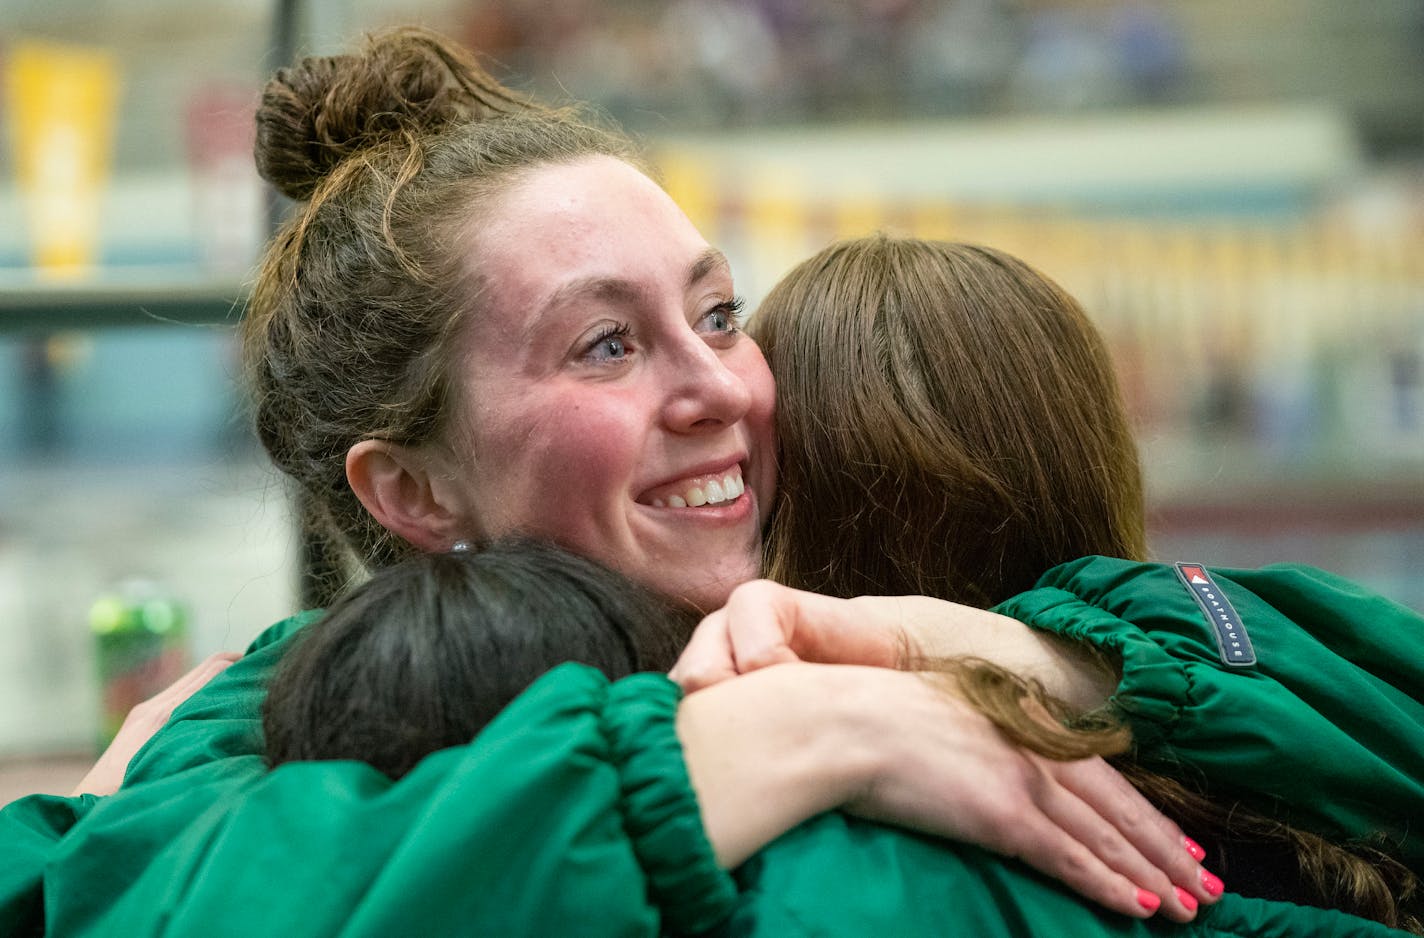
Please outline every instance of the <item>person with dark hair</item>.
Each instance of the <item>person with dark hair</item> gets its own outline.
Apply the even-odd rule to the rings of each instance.
[[[744,585],[700,627],[673,676],[693,690],[767,664],[800,659],[893,665],[924,658],[953,661],[956,686],[1015,740],[1063,758],[1134,751],[1124,764],[1139,787],[1202,839],[1207,863],[1242,893],[1348,911],[1423,934],[1424,808],[1424,618],[1339,577],[1295,565],[1243,571],[1146,562],[1143,494],[1137,455],[1105,344],[1076,300],[1019,259],[988,247],[880,235],[837,243],[797,266],[765,297],[752,326],[777,379],[781,493],[767,539],[770,581]],[[1070,733],[1034,714],[1074,712],[995,665],[963,662],[1022,623],[1097,649],[1111,676],[1113,708],[1131,732]],[[1084,709],[1103,702],[1028,650],[1012,665]],[[959,629],[942,629],[945,613],[927,596],[995,610],[961,615]],[[786,889],[794,889],[797,856],[786,850],[766,854]],[[1204,918],[1217,926],[1232,909],[1219,905]],[[818,880],[816,895],[838,895]]]
[[[257,120],[256,162],[264,177],[298,204],[262,259],[241,329],[259,439],[357,578],[407,557],[516,535],[547,540],[609,566],[674,602],[709,611],[761,569],[761,532],[775,496],[774,385],[757,345],[742,332],[730,266],[651,179],[631,141],[569,109],[547,107],[503,88],[464,50],[425,30],[397,30],[374,38],[357,54],[312,58],[279,72],[265,89]],[[728,870],[798,822],[836,806],[1015,856],[1119,914],[1192,919],[1192,902],[1214,902],[1178,830],[1099,759],[1053,762],[1005,741],[985,716],[907,673],[801,664],[747,677],[684,699],[666,676],[640,674],[612,683],[588,670],[560,669],[534,683],[485,734],[431,757],[396,784],[363,764],[293,762],[265,772],[259,714],[268,676],[312,611],[275,625],[185,704],[129,762],[122,789],[109,796],[27,798],[0,811],[0,930],[122,934],[198,931],[220,921],[247,933],[483,929],[495,932],[701,930],[726,917],[736,894]],[[479,861],[480,857],[515,856],[506,869]]]
[[[272,676],[261,712],[268,765],[305,760],[353,759],[366,762],[392,779],[400,779],[426,754],[469,742],[513,699],[551,668],[569,661],[593,667],[611,682],[646,671],[667,672],[677,660],[695,622],[686,609],[671,605],[636,583],[576,554],[534,541],[502,541],[482,549],[416,555],[384,569],[336,601],[319,620],[304,628]]]

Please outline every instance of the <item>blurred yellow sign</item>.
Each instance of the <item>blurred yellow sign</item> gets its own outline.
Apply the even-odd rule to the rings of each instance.
[[[118,70],[112,57],[104,49],[21,40],[12,45],[6,63],[6,94],[18,187],[24,199],[34,266],[43,274],[72,275],[95,265],[98,252],[101,200],[108,176],[116,109]]]

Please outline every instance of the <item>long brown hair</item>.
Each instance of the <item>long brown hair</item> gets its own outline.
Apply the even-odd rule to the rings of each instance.
[[[1424,936],[1424,892],[1416,875],[1380,845],[1363,842],[1340,845],[1309,831],[1298,829],[1236,803],[1222,803],[1174,778],[1140,767],[1131,754],[1131,731],[1105,710],[1081,715],[1049,695],[1037,681],[1026,680],[993,663],[977,659],[932,659],[907,654],[901,665],[925,672],[929,678],[947,680],[973,707],[989,717],[1012,742],[1051,759],[1066,760],[1105,756],[1147,799],[1186,830],[1209,833],[1215,843],[1260,855],[1278,855],[1293,859],[1297,869],[1293,899],[1318,907],[1339,910]]]
[[[1076,302],[1056,285],[1013,257],[985,247],[874,236],[836,244],[794,268],[765,298],[750,326],[776,376],[782,464],[779,502],[768,533],[769,577],[803,589],[843,596],[873,593],[933,595],[983,607],[1031,587],[1045,569],[1088,553],[1137,558],[1145,555],[1142,490],[1137,454],[1105,346]]]
[[[267,248],[241,332],[258,436],[279,469],[296,482],[316,511],[318,528],[365,566],[385,566],[413,551],[369,516],[346,482],[344,460],[349,447],[368,437],[419,447],[448,433],[453,395],[454,335],[478,307],[478,258],[470,258],[469,232],[485,202],[528,168],[596,155],[612,156],[644,168],[632,142],[571,110],[547,107],[517,95],[492,78],[469,52],[430,31],[406,27],[371,37],[358,54],[311,58],[277,72],[265,88],[257,118],[256,163],[263,177],[300,204]]]
[[[1092,553],[1142,560],[1145,555],[1142,485],[1137,453],[1105,344],[1076,300],[1024,262],[988,247],[876,236],[835,244],[794,268],[767,296],[750,325],[777,379],[781,490],[768,538],[768,575],[793,587],[839,595],[915,593],[986,607],[1028,588],[1051,566]],[[1073,714],[1039,685],[978,659],[928,660],[909,656],[904,664],[943,675],[1014,742],[1053,759],[1109,756],[1151,801],[1182,824],[1234,843],[1275,847],[1298,860],[1300,893],[1312,902],[1424,934],[1424,901],[1411,870],[1369,845],[1340,846],[1237,805],[1222,805],[1176,780],[1141,769],[1130,757],[1131,733],[1108,713]]]

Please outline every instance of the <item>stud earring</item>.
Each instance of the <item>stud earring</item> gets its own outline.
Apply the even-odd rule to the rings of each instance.
[[[462,539],[453,543],[450,549],[451,552],[469,552],[472,548],[471,544],[467,541]]]

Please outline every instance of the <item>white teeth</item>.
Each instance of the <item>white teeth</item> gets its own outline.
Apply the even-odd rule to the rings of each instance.
[[[658,508],[669,507],[674,508],[701,507],[705,505],[717,505],[736,500],[745,493],[745,484],[739,472],[729,472],[718,478],[714,477],[701,479],[701,485],[692,485],[680,495],[668,495],[666,499],[659,497],[651,500],[651,505]]]

